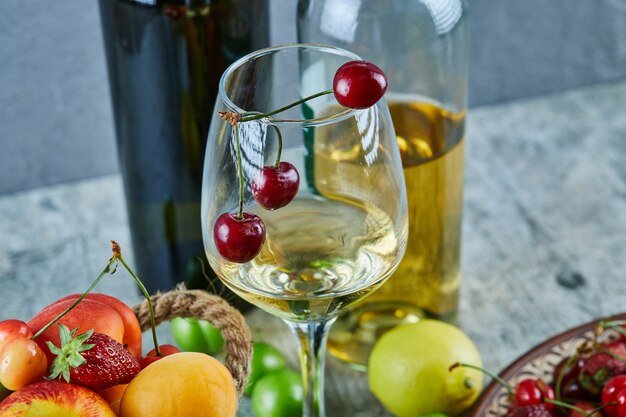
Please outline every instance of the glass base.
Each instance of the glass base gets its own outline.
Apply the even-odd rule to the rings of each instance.
[[[366,371],[370,353],[375,343],[383,334],[399,325],[414,323],[423,318],[431,318],[445,321],[453,324],[457,323],[457,311],[450,312],[444,315],[434,315],[424,311],[412,304],[399,302],[370,302],[343,313],[331,328],[328,341],[328,350],[332,355],[352,368],[361,371]]]

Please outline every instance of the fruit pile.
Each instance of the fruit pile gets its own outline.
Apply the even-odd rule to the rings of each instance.
[[[207,354],[182,352],[175,346],[158,344],[154,327],[154,310],[145,288],[123,259],[118,245],[113,241],[113,255],[102,272],[86,292],[67,296],[45,307],[28,322],[12,319],[0,321],[0,417],[35,416],[60,417],[77,416],[100,417],[186,416],[197,415],[198,410],[212,410],[212,416],[234,417],[237,409],[237,395],[232,375],[222,363]],[[114,273],[121,263],[135,280],[146,297],[150,309],[154,347],[147,355],[142,356],[142,334],[139,322],[132,309],[116,297],[90,292],[107,273]]]
[[[598,324],[595,338],[581,343],[573,354],[565,358],[555,367],[551,381],[530,378],[522,379],[513,387],[497,376],[483,370],[490,375],[507,390],[510,402],[507,412],[507,417],[556,417],[560,416],[577,417],[626,417],[626,321],[603,321]],[[608,329],[611,336],[618,335],[617,339],[607,336]],[[454,366],[467,366],[462,363]],[[612,340],[602,342],[608,337]]]

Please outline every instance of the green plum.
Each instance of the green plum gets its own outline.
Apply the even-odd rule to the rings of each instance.
[[[199,320],[195,318],[183,318],[177,317],[171,321],[171,332],[179,348],[184,351],[205,353],[211,355],[219,354],[223,350],[224,342],[220,330],[211,325],[208,321],[203,320]]]
[[[251,363],[251,371],[248,383],[244,391],[247,395],[251,395],[255,383],[263,376],[270,373],[285,369],[287,364],[285,356],[275,347],[269,344],[261,342],[256,342],[253,346],[253,353]]]
[[[303,412],[303,401],[304,393],[302,381],[300,374],[288,369],[284,369],[265,375],[254,384],[251,400],[253,413],[257,417],[301,417]]]

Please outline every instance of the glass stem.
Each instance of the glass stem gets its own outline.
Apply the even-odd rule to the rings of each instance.
[[[333,318],[322,321],[318,321],[307,323],[296,323],[288,322],[288,324],[298,340],[304,391],[303,412],[303,417],[325,417],[324,388],[324,368],[327,338],[330,327],[337,318]]]

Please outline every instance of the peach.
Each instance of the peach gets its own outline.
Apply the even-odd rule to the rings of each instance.
[[[85,299],[66,315],[58,322],[64,324],[71,330],[78,328],[78,334],[85,332],[93,328],[96,332],[105,334],[109,336],[120,343],[123,343],[124,327],[124,322],[116,310],[108,305],[94,300]],[[35,333],[37,332],[73,303],[72,299],[53,303],[42,310],[27,323]],[[45,342],[50,341],[58,347],[60,344],[60,340],[58,326],[55,324],[49,328],[40,336],[36,340],[39,345],[46,354],[51,364],[55,357],[50,351]]]
[[[101,302],[108,305],[117,311],[121,318],[124,324],[124,332],[122,344],[136,357],[140,360],[142,352],[142,332],[138,320],[130,307],[120,300],[112,296],[99,293],[91,293],[86,296],[86,299]],[[82,294],[73,294],[59,300],[53,304],[68,300],[75,301]]]
[[[43,417],[115,417],[114,413],[105,400],[95,393],[85,388],[69,383],[54,381],[45,381],[29,385],[15,392],[0,403],[0,417],[20,417],[24,416]]]
[[[129,384],[120,384],[107,389],[94,391],[102,397],[110,406],[116,415],[119,415],[119,410],[121,399],[128,385]]]

